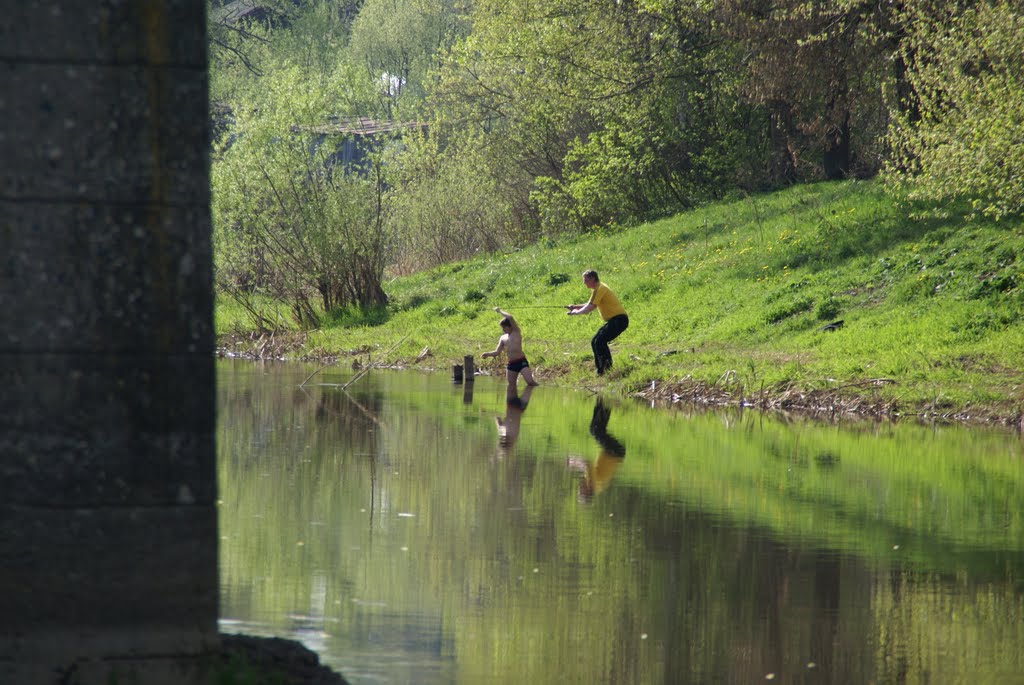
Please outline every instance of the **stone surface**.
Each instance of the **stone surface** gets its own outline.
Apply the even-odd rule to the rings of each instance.
[[[6,505],[46,507],[215,505],[213,357],[137,357],[112,354],[75,355],[47,353],[31,355],[0,355],[0,385],[6,389],[0,396],[0,451],[6,456],[0,463]]]
[[[187,653],[203,646],[218,612],[218,586],[208,580],[217,574],[216,515],[210,506],[180,505],[163,507],[9,508],[6,513],[3,569],[0,573],[6,587],[17,589],[0,595],[0,625],[12,638],[0,642],[0,662],[13,657],[19,646],[35,642],[29,653],[45,652],[45,635],[80,636],[87,644],[103,634],[116,637],[107,648],[117,645],[115,653]]]
[[[27,60],[48,56],[51,61],[68,63],[97,62],[112,64],[136,64],[143,61],[160,66],[176,65],[206,70],[205,4],[191,0],[91,0],[74,3],[58,0],[22,0],[6,4],[0,14],[0,60],[18,59]]]
[[[0,14],[0,368],[0,668],[0,683],[100,685],[113,682],[186,685],[210,682],[210,659],[219,647],[213,342],[205,8],[203,0],[84,0],[80,2],[8,2]]]
[[[0,62],[0,77],[8,94],[0,98],[0,144],[4,146],[5,163],[0,169],[0,198],[60,202],[109,202],[135,207],[143,205],[154,214],[166,204],[206,206],[209,196],[208,174],[200,172],[208,157],[208,115],[206,82],[184,69],[162,69],[144,65],[112,66],[100,64],[54,64],[39,62]]]
[[[208,224],[208,210],[204,207],[160,207],[4,201],[0,199],[0,240],[5,248],[0,253],[0,279],[11,285],[0,289],[0,307],[5,323],[0,329],[0,353],[29,350],[64,353],[101,348],[107,352],[194,355],[212,339],[211,261],[208,237],[195,229]]]
[[[289,640],[241,635],[223,635],[221,652],[223,663],[233,670],[244,672],[248,670],[261,674],[264,682],[282,685],[347,685],[347,681],[341,676],[321,664],[317,655],[299,643]]]

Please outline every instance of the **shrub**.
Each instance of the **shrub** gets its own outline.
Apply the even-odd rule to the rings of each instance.
[[[783,303],[769,311],[766,315],[765,319],[767,323],[774,324],[786,319],[797,314],[811,310],[815,301],[811,298],[801,298],[794,301]]]
[[[836,318],[841,311],[840,303],[830,296],[820,302],[816,309],[816,315],[819,320],[831,320]]]
[[[566,274],[562,273],[555,273],[549,275],[547,282],[549,286],[556,286],[567,282],[570,280],[570,276]]]

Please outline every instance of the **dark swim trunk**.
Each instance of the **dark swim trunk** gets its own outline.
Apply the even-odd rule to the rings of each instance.
[[[524,357],[517,360],[511,360],[507,363],[506,368],[508,371],[519,372],[523,369],[529,367],[529,361]]]

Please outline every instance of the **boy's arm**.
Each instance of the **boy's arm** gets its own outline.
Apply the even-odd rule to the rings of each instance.
[[[513,329],[519,328],[517,323],[514,317],[509,313],[505,311],[498,307],[493,307],[494,311],[500,315],[508,319]]]
[[[485,352],[481,354],[481,358],[497,357],[505,347],[506,336],[504,335],[499,338],[497,346],[493,351],[489,352]]]

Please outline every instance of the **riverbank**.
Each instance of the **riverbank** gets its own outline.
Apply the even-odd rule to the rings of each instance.
[[[317,329],[301,331],[289,324],[288,304],[253,299],[244,306],[223,299],[217,301],[216,324],[222,351],[257,358],[305,359],[363,368],[374,365],[447,371],[469,354],[480,364],[501,333],[494,307],[513,313],[523,330],[527,357],[541,382],[614,392],[660,403],[744,407],[835,416],[952,421],[1020,427],[1024,409],[1024,287],[1024,221],[995,222],[950,211],[943,218],[896,206],[875,182],[848,181],[795,187],[775,193],[711,205],[641,226],[612,228],[574,239],[548,240],[525,248],[393,278],[385,284],[389,305],[368,311],[352,308],[324,313]],[[590,267],[618,294],[630,316],[630,328],[612,344],[616,367],[599,381],[595,378],[589,340],[601,322],[597,315],[565,317],[564,304],[585,302],[589,295],[579,276]],[[250,313],[256,308],[265,321],[280,321],[275,331],[256,331]],[[488,360],[482,373],[504,374],[500,360]]]
[[[691,379],[679,380],[651,379],[640,387],[612,372],[609,379],[577,382],[570,368],[546,367],[535,369],[536,378],[546,384],[576,386],[587,390],[609,392],[634,398],[657,406],[716,409],[741,408],[783,414],[795,414],[825,421],[860,419],[894,421],[903,420],[997,426],[1024,432],[1024,419],[1018,399],[994,400],[986,405],[953,405],[940,399],[930,403],[911,404],[892,397],[891,391],[896,382],[887,378],[833,382],[827,387],[801,386],[795,383],[777,387],[748,388],[734,375],[711,384]],[[453,357],[452,362],[439,365],[436,356],[430,351],[410,359],[401,356],[373,359],[372,351],[364,349],[331,353],[321,349],[309,350],[307,334],[280,333],[275,335],[225,335],[218,341],[218,357],[244,359],[252,361],[291,361],[312,362],[324,368],[337,365],[359,371],[375,368],[449,374],[452,365],[464,361]],[[478,375],[502,377],[503,369],[492,364],[476,371]]]

